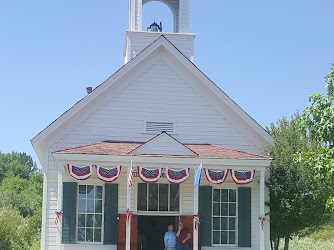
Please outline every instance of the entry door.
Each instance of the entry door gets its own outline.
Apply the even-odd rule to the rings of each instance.
[[[164,250],[164,236],[168,229],[168,225],[173,224],[175,230],[177,226],[178,221],[178,217],[172,216],[138,216],[138,246],[137,250]]]
[[[119,214],[118,227],[118,237],[117,250],[125,250],[126,238],[126,215],[124,214]],[[131,250],[136,250],[137,248],[137,229],[138,217],[137,215],[133,215],[131,218],[131,236],[130,238]]]

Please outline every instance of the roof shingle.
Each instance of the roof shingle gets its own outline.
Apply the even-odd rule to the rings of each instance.
[[[94,143],[82,146],[74,147],[56,151],[55,153],[60,154],[79,154],[102,155],[114,155],[121,156],[132,155],[132,151],[138,147],[144,144],[139,142],[127,142],[105,141]],[[218,145],[208,144],[182,144],[196,153],[199,156],[179,156],[167,155],[169,157],[200,157],[207,158],[230,159],[268,159],[270,158],[262,155],[252,154],[223,147]],[[166,155],[140,155],[143,156],[166,156]]]

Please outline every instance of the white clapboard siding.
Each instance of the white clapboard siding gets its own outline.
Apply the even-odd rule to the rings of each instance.
[[[190,60],[193,61],[194,51],[194,42],[195,34],[185,34],[169,33],[153,32],[127,31],[126,36],[125,51],[125,55],[124,53],[126,63],[132,59],[136,56],[162,35],[164,35],[178,50]]]
[[[252,153],[259,153],[259,149],[226,118],[213,107],[198,93],[161,59],[143,74],[115,96],[100,106],[89,116],[69,131],[48,148],[47,181],[45,233],[45,249],[57,249],[57,229],[54,224],[55,214],[57,210],[58,192],[57,167],[53,161],[52,152],[65,148],[84,145],[90,143],[107,140],[146,142],[156,134],[145,132],[145,122],[173,122],[175,130],[172,135],[182,143],[204,143],[215,144]],[[189,215],[193,214],[193,171],[191,177],[182,185],[181,196],[182,200],[181,204],[182,212]],[[259,186],[253,183],[254,187],[252,192],[253,198],[252,216],[257,215],[253,222],[253,250],[258,246],[258,230],[257,226]],[[126,208],[126,171],[122,171],[121,175],[117,181],[119,185],[119,213],[123,213]],[[139,179],[135,177],[132,195],[132,208],[136,213],[136,192]],[[93,177],[88,181],[94,181]],[[207,180],[203,179],[203,184]]]
[[[260,192],[258,182],[260,178],[260,173],[258,172],[255,176],[254,181],[250,184],[243,186],[247,187],[251,187],[251,224],[252,222],[251,229],[252,240],[251,245],[252,247],[246,249],[258,250],[259,248],[260,235],[259,234],[259,226],[260,224],[258,220],[260,206],[259,202]],[[204,173],[202,173],[201,185],[210,185],[214,188],[238,188],[238,185],[235,184],[229,174],[226,180],[223,184],[219,185],[213,185],[208,182],[206,178]],[[184,209],[189,213],[193,212],[192,202],[183,203]],[[222,249],[222,247],[202,247],[203,250],[215,250]],[[186,193],[189,194],[189,200],[191,197],[190,190],[193,190],[194,181],[186,188],[190,191]],[[224,249],[232,250],[245,249],[243,248],[231,247],[231,248],[224,246]],[[194,174],[191,179],[193,181]]]
[[[54,224],[55,216],[55,211],[57,211],[58,191],[57,169],[53,162],[53,158],[49,157],[50,161],[49,162],[50,167],[48,173],[48,190],[47,195],[48,195],[46,207],[47,216],[46,221],[46,249],[57,249],[57,229]],[[252,187],[252,248],[254,250],[259,248],[259,221],[257,220],[259,213],[259,187],[258,183],[259,179],[259,173],[256,173],[254,181],[250,184],[245,186]],[[180,214],[185,215],[193,215],[194,176],[195,170],[191,168],[189,177],[180,187]],[[118,193],[119,199],[118,212],[123,214],[126,208],[127,173],[126,168],[129,166],[123,166],[123,168],[119,178],[114,183],[119,183]],[[207,180],[203,172],[201,180],[201,185],[210,185],[216,188],[237,188],[238,186],[234,184],[229,174],[224,184],[223,185],[211,185]],[[131,198],[131,209],[134,213],[138,213],[136,205],[137,201],[137,185],[141,182],[139,177],[134,177]],[[105,184],[97,178],[96,173],[93,173],[92,177],[85,181],[78,181],[82,184],[103,185]],[[66,182],[77,181],[70,177],[66,169],[63,175],[63,181]],[[168,183],[167,178],[161,178],[158,183]],[[60,249],[76,249],[70,247],[73,245],[65,245]],[[78,244],[85,249],[90,249],[83,244]],[[96,246],[97,249],[105,249],[104,246]],[[218,248],[202,248],[205,249],[220,249]]]
[[[180,77],[162,60],[160,60],[146,72],[117,95],[102,106],[98,108],[93,114],[69,132],[54,145],[54,148],[63,148],[83,145],[94,142],[108,140],[146,142],[155,135],[150,133],[145,133],[145,126],[146,122],[173,122],[175,125],[174,137],[183,143],[206,143],[215,144],[239,150],[255,153],[259,153],[259,149],[247,138],[234,127],[232,123],[219,113],[188,84]]]

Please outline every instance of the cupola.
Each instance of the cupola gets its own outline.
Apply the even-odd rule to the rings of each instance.
[[[182,53],[193,62],[194,48],[194,42],[195,34],[189,33],[190,0],[129,0],[129,30],[126,31],[126,37],[124,51],[125,63],[131,60],[154,41],[162,35],[167,39]],[[162,23],[158,23],[154,20],[149,24],[144,24],[145,30],[142,29],[143,25],[142,20],[143,14],[142,9],[144,5],[152,1],[158,1],[166,5],[170,10],[173,16],[173,32],[164,32],[163,30]]]

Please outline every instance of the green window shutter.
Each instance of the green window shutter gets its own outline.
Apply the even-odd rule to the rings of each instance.
[[[239,187],[238,190],[238,246],[241,247],[251,247],[251,188],[249,187]]]
[[[77,190],[77,183],[75,182],[64,182],[63,185],[63,206],[62,227],[62,243],[65,244],[72,244],[76,243],[76,212]]]
[[[104,244],[111,244],[115,245],[117,244],[118,230],[118,219],[117,221],[118,215],[118,184],[112,184],[106,183],[105,186],[105,193],[104,214]]]
[[[200,226],[200,242],[201,246],[211,246],[211,241],[212,223],[212,187],[210,186],[200,186],[199,189],[199,207],[200,221],[201,219]]]

